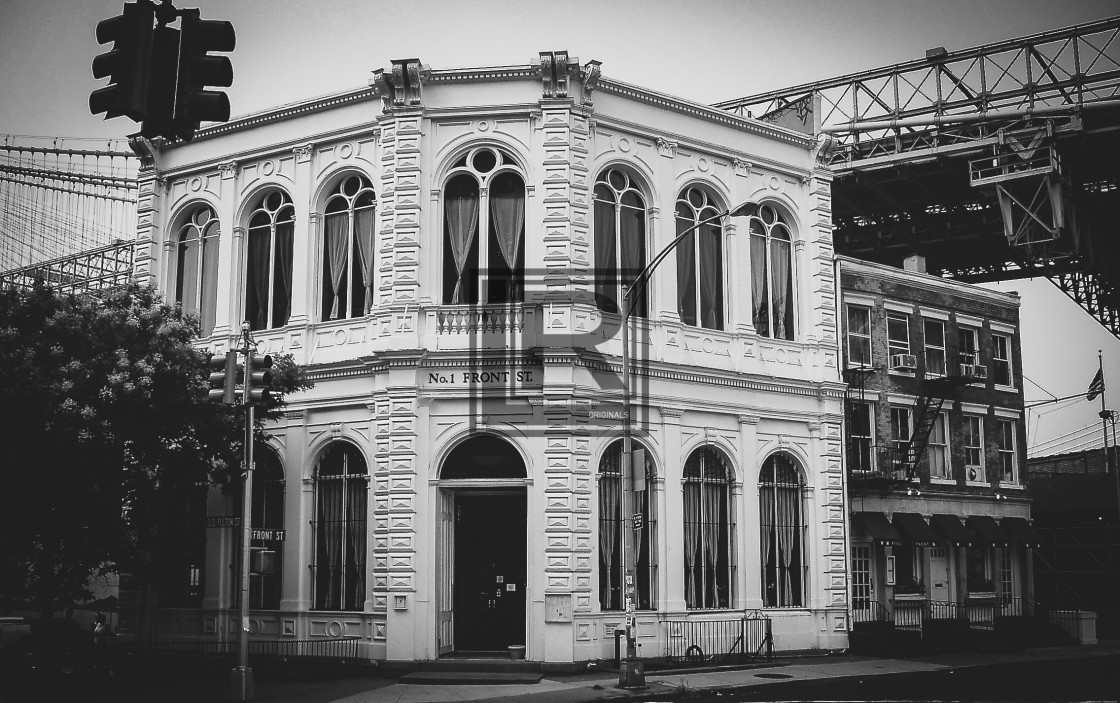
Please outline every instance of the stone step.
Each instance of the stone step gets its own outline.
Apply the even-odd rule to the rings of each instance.
[[[506,684],[538,684],[543,675],[539,672],[523,671],[476,671],[454,670],[429,670],[409,673],[399,678],[399,683],[410,684],[441,685],[483,685]]]

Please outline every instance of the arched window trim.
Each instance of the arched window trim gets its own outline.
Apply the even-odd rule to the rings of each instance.
[[[490,184],[505,174],[515,175],[520,181],[523,206],[518,260],[524,260],[525,222],[524,206],[527,202],[527,178],[525,172],[510,150],[504,147],[490,144],[478,144],[459,154],[443,177],[440,189],[441,234],[443,263],[440,270],[445,272],[448,257],[452,258],[451,265],[455,266],[452,255],[447,246],[447,210],[446,193],[448,185],[457,177],[466,175],[476,182],[478,195],[477,230],[475,234],[478,247],[478,299],[477,304],[511,304],[519,302],[523,297],[524,267],[516,262],[509,262],[518,291],[515,300],[490,301],[490,278],[487,274],[487,263],[492,255],[490,237],[491,223],[490,200]],[[446,289],[449,283],[442,272],[443,288],[441,299],[447,304],[476,304],[471,301],[461,299],[467,297],[469,268],[464,260],[464,269],[459,275],[463,285],[458,301],[452,291]],[[494,166],[485,171],[476,166],[476,157],[487,152],[496,157]],[[470,256],[470,246],[463,254],[466,259]]]
[[[620,313],[623,296],[622,289],[624,285],[631,285],[639,272],[648,262],[648,235],[650,228],[650,216],[649,199],[640,182],[629,170],[617,164],[603,168],[595,182],[593,190],[593,201],[612,204],[614,209],[613,234],[613,259],[609,273],[596,260],[596,305],[605,312]],[[641,231],[637,234],[641,247],[636,262],[627,268],[638,270],[623,271],[622,253],[630,250],[623,244],[623,231],[622,214],[624,210],[640,210]],[[644,290],[634,306],[634,316],[643,317],[648,316],[648,296]],[[640,208],[622,203],[624,196],[629,193],[634,194],[639,200]],[[611,200],[601,200],[598,195],[600,186],[604,186],[613,196]],[[599,239],[602,235],[596,225],[596,244],[595,257],[599,257]],[[621,180],[622,188],[618,187],[610,178],[616,174]],[[609,289],[610,296],[602,296]]]
[[[600,458],[597,474],[599,524],[598,534],[600,555],[599,570],[599,601],[601,611],[625,610],[623,582],[625,567],[621,558],[621,542],[625,537],[622,529],[632,529],[621,509],[622,493],[621,463],[623,440],[617,439],[609,443]],[[641,506],[642,526],[634,542],[638,552],[635,562],[637,575],[638,609],[651,610],[657,608],[658,552],[657,541],[656,470],[650,449],[636,440],[633,449],[645,451],[646,490],[635,497]],[[607,503],[613,503],[615,507],[613,518],[606,514]]]
[[[736,484],[734,472],[727,454],[716,445],[707,444],[694,448],[687,456],[682,473],[682,486],[684,497],[684,541],[685,595],[686,607],[691,610],[727,609],[733,607],[736,587],[734,488]],[[723,474],[722,478],[712,478],[708,471],[707,460],[715,460]],[[724,513],[716,519],[722,523],[712,528],[711,516],[712,510],[720,510]],[[714,490],[722,490],[723,496],[716,495],[714,499],[708,494]],[[694,563],[698,549],[702,562],[698,565]],[[696,495],[690,497],[690,486],[699,486],[695,491]],[[691,513],[698,510],[697,519],[690,519]],[[716,551],[714,563],[710,563],[712,551]],[[694,561],[689,563],[690,555]]]
[[[315,484],[315,520],[313,534],[313,557],[316,562],[312,564],[313,610],[360,611],[364,606],[366,588],[365,571],[367,544],[368,487],[370,478],[368,461],[356,444],[346,440],[336,440],[327,444],[319,454],[313,473]],[[322,491],[323,483],[340,483],[338,514],[343,517],[338,520],[340,564],[320,563],[324,547],[329,548],[329,536],[325,535],[323,514],[326,502]],[[340,473],[322,474],[322,464],[336,448],[342,452]],[[332,573],[337,567],[338,589],[332,588],[334,574],[323,575],[323,568]],[[351,457],[361,460],[360,470],[350,471]],[[352,556],[352,564],[347,564],[347,554]],[[355,503],[357,507],[351,511],[350,506]]]
[[[794,268],[794,232],[783,211],[772,203],[764,202],[756,207],[748,219],[747,230],[750,236],[751,271],[752,275],[752,322],[760,335],[773,338],[791,340],[796,339],[797,323],[797,297],[796,272]],[[786,264],[787,290],[785,304],[786,314],[780,316],[776,310],[778,302],[775,297],[775,261],[779,253],[780,241],[786,242],[788,260]],[[786,237],[774,236],[776,230],[785,232]],[[767,222],[766,213],[771,213],[772,221]]]
[[[808,574],[806,501],[808,486],[802,462],[790,452],[778,451],[766,456],[759,474],[760,553],[763,606],[767,608],[805,608],[808,585]],[[778,479],[778,460],[789,462],[785,468],[795,476],[792,481]],[[783,508],[786,513],[793,511],[795,516],[783,515]],[[781,491],[786,491],[784,506]],[[793,521],[782,518],[794,517]]]
[[[217,278],[220,241],[220,224],[213,207],[205,203],[189,206],[179,220],[172,239],[171,264],[174,270],[174,282],[175,298],[185,312],[193,312],[199,316],[201,337],[210,336],[215,324],[217,301]],[[185,279],[186,249],[191,241],[198,241],[198,252],[194,263],[192,300],[185,300]]]
[[[347,214],[345,281],[345,299],[347,310],[339,312],[338,297],[332,292],[330,296],[333,300],[331,310],[320,313],[324,321],[358,317],[368,314],[373,304],[374,279],[376,268],[376,192],[369,178],[362,173],[346,173],[340,179],[327,198],[324,207],[321,241],[324,260],[323,275],[331,268],[328,238],[328,220],[333,215],[338,215],[344,210]],[[365,291],[360,307],[357,302],[357,296],[353,295],[355,280],[355,247],[361,247],[355,227],[356,215],[371,210],[372,216],[368,238],[368,259],[363,272],[363,287]],[[345,191],[346,184],[356,179],[359,187],[353,195],[348,195]],[[366,194],[370,199],[368,205],[355,205]],[[332,203],[341,203],[344,208],[339,211],[331,211]],[[324,299],[322,306],[327,305]]]
[[[722,330],[726,328],[727,318],[725,228],[722,218],[705,226],[696,228],[690,236],[677,247],[678,313],[685,324],[708,329]],[[687,227],[694,226],[723,211],[723,207],[705,186],[694,184],[682,188],[674,204],[673,217],[677,227],[675,231],[679,233]],[[711,289],[716,309],[709,311],[704,307],[704,265],[702,255],[702,235],[708,227],[718,231],[718,247],[716,251],[719,260],[714,265],[718,280]],[[693,277],[696,283],[689,292],[682,290],[685,279],[685,264],[687,253],[691,251]],[[688,294],[691,294],[696,319],[690,322],[685,320],[686,312],[682,306]],[[678,211],[683,204],[691,213],[686,225],[681,225]],[[691,197],[694,193],[700,201],[699,205],[693,203]]]
[[[267,226],[269,239],[268,282],[267,299],[263,326],[256,326],[256,320],[250,320],[251,329],[271,329],[283,326],[291,315],[291,278],[293,274],[292,261],[288,262],[288,275],[289,279],[286,305],[287,313],[283,322],[274,319],[276,304],[276,283],[277,229],[278,225],[291,223],[294,231],[295,209],[291,196],[284,190],[277,188],[265,190],[259,197],[257,206],[248,214],[247,221],[245,249],[246,275],[246,293],[245,297],[246,317],[248,317],[248,308],[249,282],[248,267],[250,262],[252,241],[254,232],[260,232]],[[274,208],[268,208],[268,201],[275,194],[279,194],[281,202]],[[267,225],[254,225],[253,221],[261,214],[268,219]],[[288,251],[289,258],[293,252]]]

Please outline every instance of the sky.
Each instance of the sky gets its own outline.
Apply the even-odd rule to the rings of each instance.
[[[416,58],[433,68],[528,64],[543,50],[565,50],[582,62],[598,59],[606,76],[699,102],[712,103],[922,57],[927,48],[942,46],[951,51],[1120,14],[1116,0],[854,0],[827,2],[800,0],[687,0],[505,2],[414,0],[407,2],[260,0],[179,0],[177,7],[199,7],[202,18],[229,20],[235,26],[234,84],[228,91],[234,116],[365,85],[376,68],[388,67],[393,58]],[[122,0],[0,0],[0,134],[58,137],[119,139],[136,130],[126,118],[105,121],[88,113],[88,94],[105,83],[92,78],[91,61],[106,49],[95,42],[96,23],[121,13]],[[1110,406],[1120,408],[1120,342],[1048,282],[1024,280],[995,285],[1022,295],[1023,368],[1027,403],[1084,392],[1097,368],[1097,350],[1103,349]],[[1028,444],[1051,453],[1100,439],[1099,401],[1082,400],[1040,407],[1028,413]],[[1096,430],[1076,432],[1096,422]]]

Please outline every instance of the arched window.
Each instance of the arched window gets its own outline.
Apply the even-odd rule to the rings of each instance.
[[[294,206],[289,196],[281,191],[273,191],[264,195],[250,216],[247,242],[245,316],[253,330],[278,328],[286,324],[291,311],[292,268],[292,253],[294,226]]]
[[[703,189],[691,187],[681,193],[676,205],[676,229],[678,236],[692,227],[696,227],[691,236],[685,238],[677,247],[678,312],[684,324],[713,329],[724,329],[723,272],[723,230],[721,221],[717,219],[698,227],[699,223],[715,218],[721,210]]]
[[[328,200],[324,219],[322,287],[322,320],[365,316],[373,302],[375,203],[373,186],[366,177],[354,175],[343,178]]]
[[[219,224],[212,208],[204,205],[193,210],[185,219],[175,235],[176,252],[175,300],[181,305],[183,311],[197,314],[200,319],[201,336],[209,336],[213,330],[215,321],[219,236]]]
[[[753,322],[759,335],[780,339],[792,340],[794,336],[794,311],[792,257],[792,239],[789,227],[780,213],[772,207],[762,204],[750,215],[749,224],[751,239]]]
[[[282,553],[284,534],[284,480],[283,467],[277,454],[271,447],[258,445],[254,453],[254,462],[252,522],[255,537],[251,543],[250,576],[250,607],[261,609],[278,609],[281,595]]]
[[[599,570],[600,606],[602,610],[621,610],[625,608],[623,583],[624,567],[622,556],[622,541],[625,529],[632,529],[630,507],[623,515],[622,486],[622,439],[610,445],[600,461],[598,490],[599,498]],[[656,517],[651,499],[654,468],[647,451],[635,443],[632,467],[642,471],[645,478],[638,486],[646,486],[634,494],[636,513],[640,515],[641,525],[634,533],[637,599],[635,606],[640,609],[652,609],[656,601],[657,566],[656,561]]]
[[[594,192],[595,262],[595,290],[597,307],[607,312],[619,312],[622,299],[622,285],[630,286],[646,264],[646,228],[647,212],[644,199],[628,174],[618,169],[609,169],[599,176]],[[634,314],[645,317],[647,313],[645,291],[634,303]]]
[[[735,566],[732,556],[732,542],[734,526],[731,504],[731,472],[724,457],[713,447],[701,447],[692,452],[684,466],[684,522],[685,594],[687,607],[692,609],[731,608]]]
[[[800,607],[804,605],[805,576],[807,565],[804,549],[805,522],[802,503],[803,483],[800,470],[792,458],[784,454],[775,454],[766,459],[759,477],[761,533],[761,549],[760,551],[764,607]]]
[[[504,152],[490,147],[477,147],[456,162],[444,187],[444,230],[443,299],[445,304],[506,303],[523,301],[524,293],[524,256],[525,190],[524,179],[510,156]],[[486,233],[482,238],[477,235],[480,231]]]
[[[314,584],[314,608],[321,610],[361,610],[365,599],[366,511],[368,488],[368,474],[365,461],[358,449],[349,443],[340,441],[332,444],[324,451],[315,470],[316,502]]]

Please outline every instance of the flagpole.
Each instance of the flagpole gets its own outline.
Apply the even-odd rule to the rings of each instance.
[[[1117,495],[1117,524],[1120,524],[1120,469],[1114,466],[1108,444],[1108,424],[1110,413],[1107,408],[1105,396],[1106,386],[1103,373],[1103,351],[1098,349],[1099,374],[1101,381],[1101,410],[1099,414],[1102,420],[1103,445],[1106,472],[1111,472],[1114,477]]]

